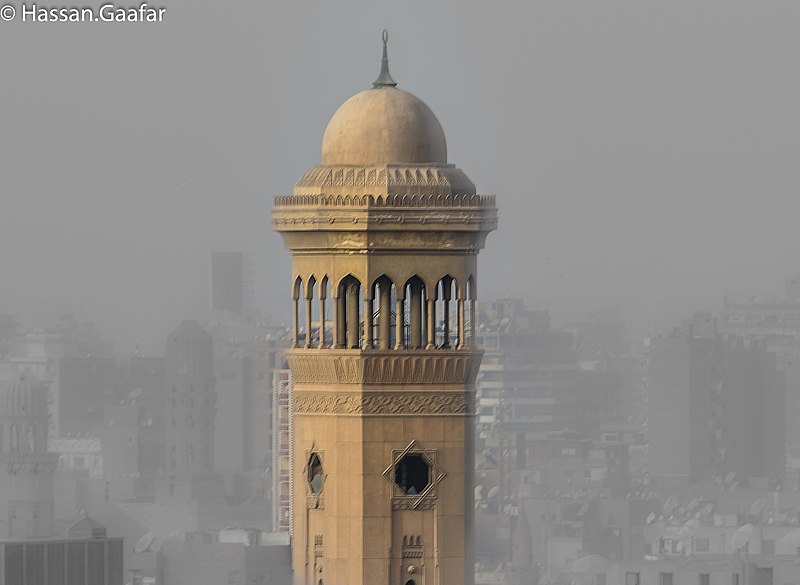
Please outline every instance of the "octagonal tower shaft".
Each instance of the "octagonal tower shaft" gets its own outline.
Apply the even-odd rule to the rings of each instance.
[[[476,194],[474,185],[458,168],[446,162],[444,135],[434,115],[420,100],[395,87],[384,51],[381,73],[373,87],[348,100],[333,117],[326,132],[323,162],[306,173],[292,195],[275,198],[272,222],[292,254],[292,348],[287,352],[292,379],[292,560],[295,585],[468,585],[472,583],[472,499],[475,379],[482,354],[475,343],[477,288],[477,254],[498,222],[494,197]]]

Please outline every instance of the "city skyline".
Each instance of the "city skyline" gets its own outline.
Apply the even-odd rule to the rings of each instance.
[[[509,293],[562,316],[602,308],[621,308],[639,334],[648,334],[690,311],[700,298],[707,309],[727,295],[740,298],[769,293],[798,268],[786,239],[797,204],[788,191],[797,127],[792,105],[799,83],[790,56],[795,54],[797,6],[778,2],[768,12],[746,3],[675,3],[648,8],[612,3],[578,9],[564,5],[510,5],[498,11],[479,3],[415,5],[408,11],[391,4],[248,6],[250,17],[244,19],[237,3],[220,15],[176,0],[163,23],[133,27],[6,24],[0,47],[25,56],[7,65],[1,99],[16,116],[8,120],[0,165],[6,182],[6,211],[1,224],[4,242],[27,242],[24,255],[14,246],[1,246],[0,263],[17,276],[0,294],[1,311],[35,319],[43,307],[67,308],[117,337],[153,346],[168,332],[169,323],[193,317],[205,306],[205,255],[212,250],[255,252],[257,308],[286,298],[277,275],[288,269],[278,241],[264,228],[271,194],[286,188],[317,153],[321,125],[352,88],[364,85],[355,72],[367,69],[377,46],[375,30],[392,28],[396,69],[411,90],[424,89],[432,108],[452,137],[452,154],[473,172],[482,191],[509,193],[498,250],[523,241],[534,253],[505,264],[490,250],[486,261],[495,298]],[[459,34],[441,35],[435,22],[452,22]],[[91,70],[105,70],[104,82],[91,78]]]

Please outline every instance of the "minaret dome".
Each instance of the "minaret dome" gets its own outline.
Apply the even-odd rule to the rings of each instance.
[[[372,88],[360,92],[341,105],[329,122],[324,134],[322,149],[322,165],[447,164],[447,150],[444,132],[437,118],[425,103],[413,95],[397,88],[396,83],[389,74],[386,47],[388,36],[384,30],[384,50],[380,73]]]

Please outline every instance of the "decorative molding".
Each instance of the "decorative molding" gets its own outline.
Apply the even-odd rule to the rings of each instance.
[[[445,384],[474,385],[483,352],[468,350],[442,350],[405,352],[401,351],[379,352],[375,351],[314,349],[306,350],[288,350],[287,355],[294,384],[374,384],[378,385]]]
[[[483,195],[471,193],[453,194],[449,194],[410,195],[406,194],[374,195],[370,194],[358,195],[286,195],[274,197],[273,208],[319,207],[395,208],[450,208],[459,207],[496,209],[496,199],[494,195]]]
[[[397,496],[392,498],[392,510],[431,510],[436,508],[436,496],[429,496],[422,498],[417,498],[406,496]]]
[[[308,170],[296,184],[296,190],[325,187],[375,187],[379,186],[396,187],[455,188],[466,192],[474,192],[475,186],[462,171],[453,165],[403,166],[362,166],[318,165]]]
[[[475,394],[471,391],[448,392],[444,393],[408,392],[346,393],[336,392],[295,392],[293,398],[293,413],[298,414],[378,415],[472,415],[475,411]]]
[[[496,218],[489,218],[482,215],[462,213],[456,216],[428,214],[410,215],[396,215],[390,214],[370,215],[367,220],[379,224],[399,224],[404,225],[425,224],[450,224],[456,226],[460,224],[469,225],[480,225],[490,223],[497,224]],[[316,224],[327,225],[338,223],[345,224],[359,222],[360,218],[356,217],[322,217],[314,216],[302,217],[292,216],[294,217],[273,218],[272,222],[274,226],[283,225],[312,225]]]

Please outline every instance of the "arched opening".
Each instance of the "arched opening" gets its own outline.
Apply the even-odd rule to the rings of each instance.
[[[295,280],[292,290],[293,311],[292,312],[292,347],[296,348],[300,346],[300,326],[300,303],[299,301],[303,293],[303,283],[302,279],[299,275]]]
[[[362,300],[361,282],[351,275],[347,275],[340,283],[337,290],[335,326],[336,346],[349,349],[358,349],[361,344],[361,327],[359,306]]]
[[[405,585],[416,585],[415,581],[412,579],[408,579],[410,580],[406,581]]]
[[[476,347],[477,319],[475,285],[472,275],[467,279],[464,296],[467,305],[464,311],[468,317],[468,325],[465,323],[465,332],[464,341],[465,345],[472,347]],[[467,329],[469,332],[468,339],[466,335]]]
[[[314,338],[314,319],[314,305],[313,301],[314,297],[314,291],[316,284],[316,280],[314,276],[311,276],[308,280],[306,285],[304,299],[305,297],[305,348],[313,348],[316,342],[317,345],[319,340]]]
[[[457,299],[457,284],[455,280],[452,276],[448,275],[441,278],[437,286],[437,295],[436,310],[437,314],[441,315],[441,319],[436,328],[436,340],[435,345],[440,348],[447,349],[458,345],[457,316],[458,312],[456,303],[451,302]]]
[[[312,493],[316,494],[320,493],[324,485],[324,475],[322,463],[317,453],[312,453],[310,454],[307,466],[307,482]]]
[[[414,276],[406,282],[404,290],[405,294],[404,313],[407,320],[407,328],[405,333],[406,347],[413,349],[421,349],[427,345],[427,334],[425,321],[427,298],[425,284],[419,276]]]
[[[375,281],[373,288],[373,293],[372,298],[378,301],[373,316],[374,330],[373,339],[376,340],[378,349],[384,350],[388,350],[396,344],[396,330],[395,322],[396,316],[393,312],[392,308],[396,301],[396,293],[394,284],[385,274]]]
[[[329,281],[326,275],[319,284],[319,322],[318,345],[320,349],[328,347],[327,340],[327,331],[329,328],[326,320],[328,315],[327,306],[327,299],[328,285]]]

